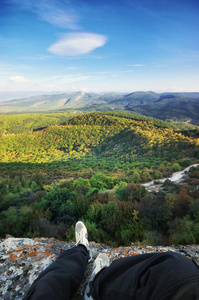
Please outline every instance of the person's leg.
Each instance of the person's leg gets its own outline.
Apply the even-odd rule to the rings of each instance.
[[[51,264],[48,268],[43,271],[35,281],[30,288],[27,294],[25,295],[24,300],[69,300],[73,295],[76,291],[82,280],[90,255],[90,251],[88,243],[86,226],[81,222],[76,223],[76,238],[77,246],[73,248],[67,250],[62,253],[55,262]]]
[[[24,300],[46,300],[65,300],[70,299],[77,289],[83,277],[87,264],[89,258],[87,249],[82,245],[78,245],[78,246],[65,251],[58,257],[58,259],[42,272],[33,284],[27,294],[24,298]]]
[[[91,293],[93,299],[97,300],[101,299],[106,300],[131,300],[135,299],[144,300],[160,300],[199,299],[199,267],[183,255],[170,252],[166,253],[155,253],[139,255],[116,260],[108,267],[97,274],[92,284]]]

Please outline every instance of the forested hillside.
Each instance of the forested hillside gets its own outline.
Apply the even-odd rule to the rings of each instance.
[[[128,245],[132,242],[168,243],[194,243],[199,242],[198,229],[199,229],[198,184],[198,169],[192,169],[186,185],[177,185],[166,182],[161,192],[149,194],[141,184],[150,180],[170,176],[172,172],[177,171],[197,161],[199,152],[198,148],[199,144],[198,133],[185,130],[181,132],[170,124],[162,121],[137,115],[118,113],[95,113],[83,114],[73,117],[61,114],[32,115],[32,120],[29,115],[5,116],[1,119],[3,127],[0,140],[0,166],[1,170],[0,191],[0,236],[4,237],[7,232],[16,236],[32,237],[39,236],[53,236],[64,239],[70,239],[73,235],[73,225],[79,218],[83,218],[88,227],[91,238],[97,241]]]
[[[18,134],[14,134],[12,128],[10,129],[12,133],[2,133],[0,154],[2,162],[25,162],[44,163],[58,161],[65,161],[72,157],[77,158],[90,156],[97,157],[95,156],[104,157],[113,156],[116,158],[131,160],[149,159],[154,157],[155,161],[159,159],[169,161],[174,161],[188,157],[193,157],[197,155],[197,146],[198,140],[187,135],[183,135],[170,125],[161,121],[155,120],[140,116],[129,115],[105,114],[94,113],[78,116],[66,121],[60,126],[51,126],[47,127],[49,118],[50,117],[46,117],[46,127],[44,122],[39,124],[39,127],[42,123],[44,127],[35,128],[32,130],[22,132]],[[59,120],[52,115],[54,123]],[[26,121],[27,120],[23,120],[23,125]],[[116,150],[120,147],[120,151]],[[15,127],[16,132],[18,127]]]
[[[40,130],[44,128],[48,127],[52,125],[61,125],[67,120],[78,114],[79,114],[83,113],[80,111],[70,111],[66,112],[46,113],[40,113],[20,114],[0,115],[0,135],[10,133],[20,133],[28,131]]]

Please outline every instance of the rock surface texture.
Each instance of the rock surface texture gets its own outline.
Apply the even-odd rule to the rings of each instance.
[[[45,269],[48,265],[54,261],[61,252],[74,246],[75,242],[69,242],[69,243],[50,238],[37,238],[33,239],[21,238],[14,238],[10,237],[0,241],[0,299],[23,299],[23,296],[33,282],[37,277],[41,271]],[[191,259],[194,259],[199,265],[199,245],[191,245],[174,247],[152,246],[138,246],[112,248],[108,246],[91,242],[90,244],[93,254],[93,260],[89,263],[82,283],[74,297],[73,300],[83,299],[84,291],[92,270],[93,261],[100,252],[104,252],[108,255],[111,262],[116,259],[129,256],[132,256],[145,253],[170,251],[179,252]]]

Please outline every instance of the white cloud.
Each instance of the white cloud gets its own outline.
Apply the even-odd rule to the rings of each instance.
[[[56,25],[60,27],[71,29],[78,29],[79,27],[77,23],[78,23],[79,17],[74,10],[71,5],[70,1],[54,0],[39,0],[41,1],[35,0],[7,0],[9,4],[15,5],[18,9],[23,10],[25,10],[33,12],[42,20],[46,21],[49,23]]]
[[[78,56],[80,55],[89,53],[96,49],[96,48],[104,46],[107,40],[107,37],[103,35],[81,32],[83,33],[70,33],[66,35],[61,39],[49,47],[48,51],[54,54],[65,56]]]
[[[77,24],[78,18],[76,14],[74,12],[70,11],[72,9],[68,8],[66,12],[65,9],[61,9],[55,6],[48,3],[46,3],[46,4],[41,10],[41,7],[38,11],[40,18],[48,22],[64,28],[73,29],[77,29],[79,28]]]
[[[29,81],[25,78],[21,76],[13,76],[9,77],[10,80],[16,82],[25,82]]]

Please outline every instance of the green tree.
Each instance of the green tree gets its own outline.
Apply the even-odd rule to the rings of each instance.
[[[178,163],[174,163],[172,166],[172,171],[178,172],[176,171],[181,171],[181,167]]]
[[[65,188],[60,189],[56,187],[51,192],[47,193],[43,200],[42,198],[41,204],[43,201],[44,205],[44,206],[49,207],[52,215],[51,218],[54,222],[62,222],[71,224],[71,223],[75,222],[76,218],[77,218],[78,214],[77,208],[74,202],[75,196],[74,192],[71,192],[69,189]]]
[[[79,178],[73,182],[73,186],[76,188],[80,186],[84,186],[90,189],[91,187],[91,185],[89,179],[85,179],[81,177],[77,177]]]
[[[99,203],[100,202],[96,202],[94,203],[90,206],[88,210],[87,215],[88,220],[89,220],[96,223],[97,224],[99,224],[102,218],[102,214],[103,204]]]
[[[127,201],[135,202],[136,201],[140,201],[141,198],[144,197],[147,191],[146,190],[142,185],[133,183],[129,183],[125,186],[126,185],[119,186],[117,190],[116,191],[116,195],[120,200]]]
[[[135,171],[132,176],[132,179],[134,183],[136,183],[140,182],[140,174],[136,171]]]
[[[168,208],[165,201],[165,195],[160,192],[156,194],[148,194],[144,197],[141,199],[139,209],[140,213],[140,217],[144,223],[146,229],[150,231],[156,230],[161,233],[166,234],[168,230],[168,223],[170,219],[169,209]]]
[[[104,206],[102,210],[102,222],[101,222],[104,229],[114,236],[120,225],[121,215],[117,202],[113,201],[111,201],[104,205]]]
[[[98,174],[93,175],[90,180],[92,186],[100,189],[104,188],[111,189],[119,182],[119,179],[117,177],[113,177],[100,173],[96,173]]]

